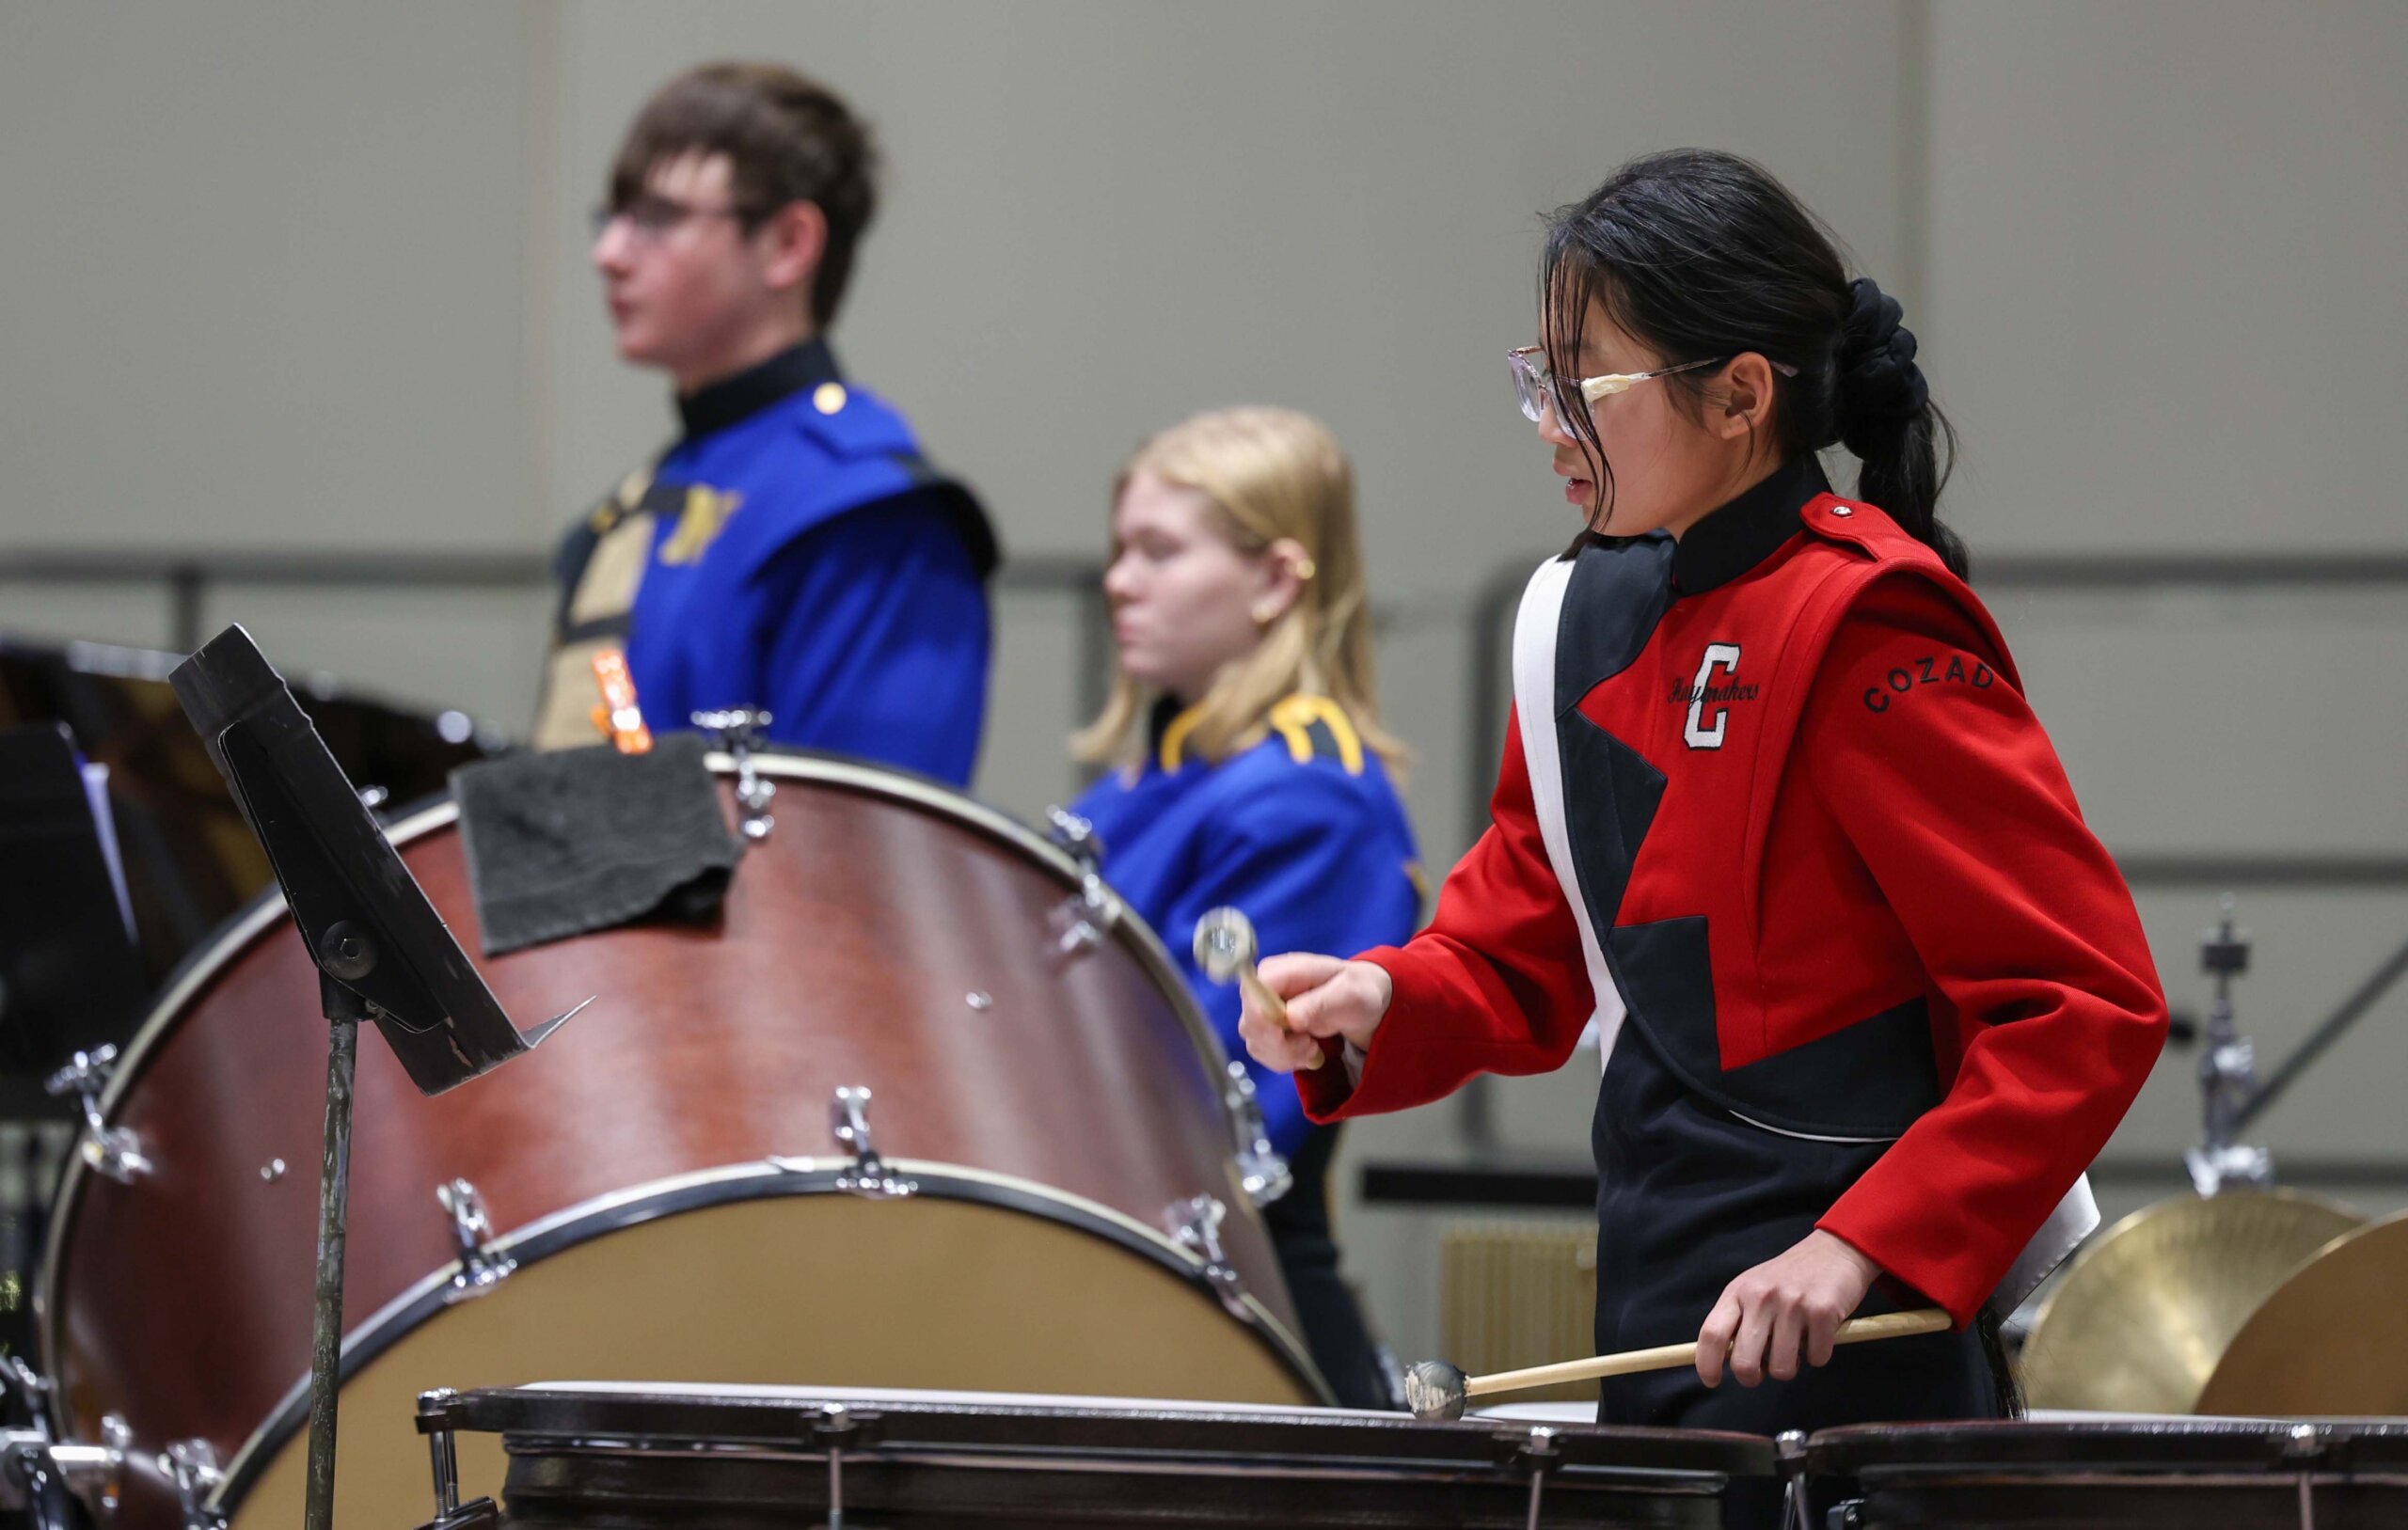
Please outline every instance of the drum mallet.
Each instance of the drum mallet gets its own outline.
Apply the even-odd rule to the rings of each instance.
[[[1423,1361],[1411,1366],[1405,1377],[1405,1400],[1415,1417],[1424,1420],[1454,1420],[1463,1417],[1468,1398],[1530,1390],[1550,1385],[1694,1365],[1699,1346],[1693,1341],[1470,1378],[1445,1361]],[[1842,1345],[1941,1332],[1953,1326],[1948,1315],[1934,1308],[1846,1320],[1837,1329],[1833,1343]]]
[[[1246,915],[1232,907],[1212,907],[1198,918],[1193,936],[1193,954],[1207,977],[1218,985],[1235,981],[1247,997],[1283,1030],[1292,1030],[1284,1001],[1264,984],[1257,969],[1258,944],[1256,933]],[[1324,1059],[1317,1052],[1309,1067],[1319,1067]]]

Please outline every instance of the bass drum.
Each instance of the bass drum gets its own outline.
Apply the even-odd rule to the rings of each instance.
[[[384,1522],[423,1495],[427,1455],[412,1426],[416,1393],[564,1379],[1005,1390],[1291,1404],[1324,1401],[1248,1189],[1249,1105],[1154,936],[1061,851],[1005,816],[923,781],[830,757],[761,756],[754,767],[777,783],[773,828],[744,854],[717,927],[624,927],[484,961],[493,992],[522,1024],[599,996],[537,1050],[439,1097],[420,1097],[381,1043],[360,1046],[351,1181],[338,1519]],[[236,922],[172,984],[111,1081],[102,1111],[148,1167],[110,1176],[79,1159],[64,1185],[36,1314],[65,1436],[132,1436],[121,1530],[182,1525],[188,1498],[243,1526],[290,1526],[300,1517],[325,1034],[315,970],[273,896]],[[436,908],[473,951],[478,923],[450,804],[397,822],[390,835]],[[866,1088],[869,1159],[834,1140],[837,1091]],[[466,1491],[498,1491],[502,1459],[490,1443],[461,1461]]]

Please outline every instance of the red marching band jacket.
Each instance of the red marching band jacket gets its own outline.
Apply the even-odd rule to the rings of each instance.
[[[1756,560],[1713,589],[1683,593],[1670,538],[1590,543],[1537,571],[1516,621],[1516,711],[1485,833],[1446,880],[1432,924],[1406,945],[1363,954],[1392,975],[1395,1002],[1359,1065],[1298,1075],[1308,1112],[1318,1121],[1395,1110],[1443,1097],[1478,1071],[1525,1075],[1561,1066],[1593,1016],[1608,1059],[1635,1027],[1662,1065],[1741,1128],[1842,1143],[1888,1144],[1817,1222],[1965,1323],[1989,1300],[2010,1309],[2098,1222],[2083,1174],[2129,1107],[2163,1044],[2165,1005],[2131,896],[2110,857],[2088,829],[1995,625],[1968,588],[1877,508],[1831,496],[1810,463],[1798,497],[1757,531]]]

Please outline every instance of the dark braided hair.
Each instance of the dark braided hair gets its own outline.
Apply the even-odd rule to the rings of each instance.
[[[1752,352],[1795,371],[1776,377],[1771,418],[1782,459],[1842,444],[1862,463],[1857,492],[1925,544],[1960,577],[1968,569],[1964,545],[1934,513],[1955,450],[1955,431],[1930,399],[1912,332],[1902,326],[1900,305],[1865,277],[1850,281],[1832,240],[1813,214],[1761,166],[1727,152],[1686,149],[1645,156],[1624,166],[1588,197],[1551,214],[1539,275],[1549,369],[1560,377],[1576,376],[1583,323],[1593,299],[1620,328],[1658,354],[1667,365]],[[1591,530],[1610,532],[1613,477],[1589,411],[1576,408],[1563,423],[1601,465]],[[1703,407],[1715,371],[1708,370],[1664,378],[1693,413]]]

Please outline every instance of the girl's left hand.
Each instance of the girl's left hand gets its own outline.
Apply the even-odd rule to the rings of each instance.
[[[1806,1363],[1819,1367],[1831,1358],[1837,1326],[1854,1313],[1882,1270],[1869,1258],[1835,1235],[1817,1229],[1788,1251],[1738,1275],[1725,1289],[1700,1331],[1696,1369],[1707,1387],[1719,1386],[1726,1363],[1732,1376],[1744,1386],[1756,1387],[1767,1374],[1777,1380],[1791,1380],[1799,1373],[1801,1353]]]

